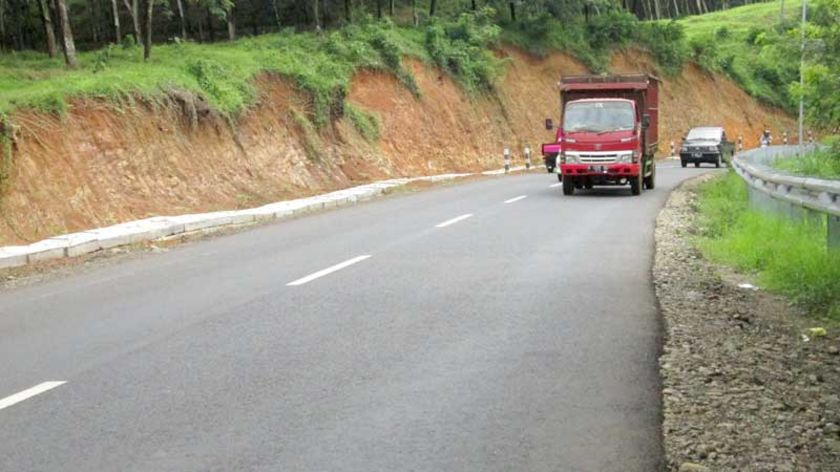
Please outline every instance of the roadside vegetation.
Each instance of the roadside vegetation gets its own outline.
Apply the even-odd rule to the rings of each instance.
[[[806,176],[812,176],[830,179],[840,179],[840,137],[834,136],[827,141],[826,147],[817,151],[800,157],[780,159],[774,163],[774,167],[799,175]]]
[[[755,274],[761,286],[787,296],[815,316],[840,320],[840,251],[826,250],[826,222],[795,221],[749,209],[746,184],[732,171],[725,176],[705,183],[700,188],[701,197],[698,201],[701,231],[699,246],[706,257],[731,266],[740,271]]]

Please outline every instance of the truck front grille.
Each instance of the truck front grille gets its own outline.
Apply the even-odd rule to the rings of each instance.
[[[599,164],[610,163],[615,163],[617,160],[617,154],[602,154],[596,155],[584,154],[580,154],[579,158],[581,163],[595,163]]]

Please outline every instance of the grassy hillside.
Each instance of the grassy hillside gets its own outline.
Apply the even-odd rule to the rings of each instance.
[[[699,16],[686,17],[677,21],[684,29],[692,58],[705,68],[727,74],[752,95],[766,102],[792,110],[793,102],[788,87],[790,83],[798,81],[799,61],[798,20],[801,14],[801,2],[787,0],[785,4],[784,23],[780,24],[781,1],[754,4]]]
[[[427,59],[421,37],[414,31],[372,24],[350,28],[320,36],[309,33],[293,33],[264,35],[228,43],[200,44],[187,42],[159,46],[148,63],[142,61],[140,48],[133,46],[111,46],[106,49],[80,54],[78,70],[67,70],[60,59],[51,59],[40,53],[0,55],[0,113],[6,114],[17,108],[25,107],[48,111],[63,112],[69,97],[103,97],[118,101],[141,95],[153,100],[168,89],[183,89],[201,94],[215,109],[233,116],[245,108],[255,99],[250,80],[259,72],[275,72],[292,78],[313,96],[315,121],[324,122],[331,108],[341,101],[354,71],[360,68],[386,69],[405,79],[407,86],[411,87],[411,79],[401,67],[401,56],[407,54]]]
[[[496,24],[493,10],[486,9],[454,20],[432,19],[419,28],[398,27],[387,21],[357,24],[322,34],[285,32],[214,44],[175,43],[158,46],[149,63],[143,62],[140,48],[133,45],[112,45],[104,49],[80,54],[78,70],[67,70],[59,59],[50,59],[44,54],[32,52],[0,55],[0,114],[7,114],[20,107],[62,113],[70,97],[103,97],[113,100],[129,100],[138,95],[152,100],[171,89],[189,90],[201,95],[217,110],[233,117],[254,101],[254,92],[249,82],[259,72],[275,72],[291,78],[313,97],[313,120],[323,125],[330,114],[343,114],[343,99],[352,74],[361,68],[387,70],[416,92],[412,76],[401,66],[401,58],[407,55],[438,66],[449,73],[467,90],[473,92],[489,91],[502,70],[501,63],[492,53],[492,47],[502,40],[535,52],[565,51],[580,58],[594,70],[604,70],[612,50],[643,43],[668,70],[679,71],[683,55],[672,53],[671,44],[683,44],[682,32],[670,25],[639,22],[629,13],[616,11],[599,16],[589,24],[561,24],[551,17],[532,19],[503,27]]]
[[[62,113],[70,97],[103,97],[116,101],[132,99],[139,95],[154,100],[170,89],[189,90],[203,97],[212,107],[233,118],[255,100],[251,79],[261,72],[275,72],[291,78],[313,98],[311,120],[320,126],[344,112],[344,96],[353,73],[361,68],[386,70],[398,77],[405,86],[417,93],[411,74],[402,67],[401,58],[408,55],[439,66],[454,76],[465,89],[476,92],[491,90],[502,68],[490,49],[501,40],[538,54],[562,50],[579,58],[594,71],[605,71],[612,51],[631,46],[649,50],[666,74],[677,72],[689,56],[708,69],[728,73],[751,94],[773,104],[789,108],[791,102],[787,86],[799,70],[788,29],[771,27],[777,18],[779,3],[762,3],[672,22],[640,22],[627,12],[615,10],[594,17],[588,22],[561,22],[549,16],[535,17],[499,27],[490,9],[453,20],[433,20],[419,28],[398,27],[386,21],[359,24],[321,34],[287,32],[213,44],[175,43],[157,46],[150,62],[143,62],[140,48],[132,45],[112,45],[104,49],[80,54],[78,70],[66,70],[61,61],[36,52],[0,54],[0,119],[19,107]],[[795,17],[797,5],[788,1],[788,16]]]

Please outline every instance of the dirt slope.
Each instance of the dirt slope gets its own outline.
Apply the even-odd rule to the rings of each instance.
[[[0,245],[30,242],[54,235],[150,216],[249,207],[276,200],[302,196],[387,177],[485,169],[501,166],[501,148],[508,144],[518,150],[528,143],[537,155],[540,143],[553,137],[541,127],[544,117],[558,117],[556,82],[561,74],[586,72],[581,64],[562,53],[536,59],[511,48],[498,51],[507,60],[507,72],[493,97],[469,97],[450,78],[419,62],[409,62],[423,96],[418,100],[388,74],[364,71],[353,79],[349,101],[380,116],[382,137],[376,144],[367,143],[346,120],[338,120],[318,133],[306,124],[307,100],[284,79],[267,74],[256,79],[260,101],[234,126],[199,105],[194,119],[176,99],[167,105],[139,104],[119,107],[94,100],[77,100],[65,117],[23,111],[12,118],[19,127],[15,135],[11,168],[0,195]],[[793,130],[791,120],[775,110],[760,106],[726,78],[711,76],[689,65],[678,79],[665,80],[661,130],[664,144],[693,124],[724,122],[731,135],[757,136],[764,123]],[[612,66],[618,71],[656,70],[644,55],[630,52],[616,56]]]

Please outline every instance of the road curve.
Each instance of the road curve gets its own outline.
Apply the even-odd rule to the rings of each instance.
[[[0,470],[17,471],[597,471],[648,472],[661,468],[660,399],[657,359],[661,331],[651,280],[654,219],[672,187],[698,172],[660,164],[657,189],[632,198],[628,189],[591,191],[564,198],[552,175],[538,174],[501,177],[399,196],[212,239],[0,293]]]

